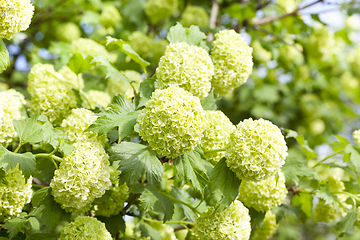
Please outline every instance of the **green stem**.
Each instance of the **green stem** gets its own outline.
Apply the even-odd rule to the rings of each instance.
[[[227,150],[223,148],[221,149],[216,149],[208,150],[204,151],[204,154],[212,153],[223,152],[221,151],[225,151]]]
[[[324,162],[325,161],[334,156],[338,154],[342,154],[340,153],[344,152],[344,150],[340,150],[340,151],[335,152],[332,154],[326,157],[318,162],[313,166],[311,167],[314,168],[318,166]]]
[[[169,194],[166,194],[162,193],[167,196],[174,202],[176,202],[183,205],[188,207],[195,212],[195,213],[200,214],[200,212],[190,204],[182,201]]]
[[[32,187],[43,188],[47,187],[45,186],[44,186],[36,184],[32,184]]]
[[[23,144],[20,142],[19,143],[19,144],[15,150],[14,149],[14,153],[17,153],[20,149]]]
[[[174,224],[189,225],[193,225],[191,226],[195,225],[194,223],[185,221],[168,221],[164,223],[169,224]],[[163,222],[158,220],[151,219],[144,217],[142,219],[146,221],[151,222],[163,224]]]
[[[56,169],[58,169],[58,167],[55,161],[62,162],[62,158],[56,156],[51,154],[43,153],[39,153],[34,155],[36,156],[34,157],[42,157],[50,159],[53,163]]]
[[[144,73],[144,77],[146,77],[143,79],[147,79],[147,71],[145,66],[143,69]]]
[[[360,202],[360,198],[357,196],[351,193],[347,192],[332,192],[332,194],[343,194],[347,195],[353,199],[354,199],[359,202]]]

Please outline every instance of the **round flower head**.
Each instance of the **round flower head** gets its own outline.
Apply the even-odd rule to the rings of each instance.
[[[228,166],[236,175],[240,179],[244,179],[254,181],[259,181],[267,178],[275,174],[285,162],[285,159],[287,155],[287,148],[286,143],[280,129],[269,121],[264,119],[254,120],[250,118],[239,123],[236,130],[231,133],[229,144],[227,145],[226,156],[226,161]]]
[[[100,107],[106,108],[111,102],[111,98],[109,94],[105,92],[101,91],[93,90],[91,90],[85,94],[87,101],[84,101],[86,107],[91,109],[95,109],[96,106],[102,106]],[[90,107],[89,105],[90,102]]]
[[[129,36],[129,43],[133,50],[141,56],[141,57],[146,58],[150,52],[154,50],[151,45],[151,38],[142,32],[136,31]]]
[[[272,176],[264,180],[258,181],[252,181],[242,180],[239,190],[239,199],[243,202],[245,206],[254,208],[255,210],[265,212],[277,206],[281,205],[284,201],[288,192],[285,183],[285,178],[283,172],[279,171],[277,176]]]
[[[0,181],[0,218],[3,217],[8,218],[15,217],[22,212],[24,205],[30,202],[32,193],[31,186],[32,188],[32,176],[27,181],[22,174],[22,170],[19,170],[19,165],[8,170],[3,181]]]
[[[153,150],[167,157],[172,158],[178,157],[186,152],[194,149],[200,142],[205,125],[205,114],[198,98],[178,87],[173,86],[163,90],[156,89],[151,98],[146,104],[146,108],[142,110],[137,120],[140,128],[139,135],[146,141],[147,141]]]
[[[193,229],[194,235],[199,239],[224,240],[222,239],[243,240],[248,240],[250,235],[251,229],[249,210],[239,201],[235,200],[229,207],[222,211],[213,213],[215,212],[212,208],[199,217]]]
[[[94,56],[97,56],[102,55],[108,58],[109,61],[112,62],[116,61],[116,59],[113,55],[108,52],[104,46],[98,43],[93,40],[84,38],[80,38],[72,42],[71,46],[70,53],[79,53],[86,54]]]
[[[123,95],[126,98],[130,100],[135,96],[134,93],[134,88],[137,92],[143,79],[141,75],[141,74],[135,71],[131,70],[127,70],[125,71],[121,71],[121,73],[127,77],[129,79],[135,81],[130,84],[121,80],[119,81],[115,79],[111,78],[108,79],[107,88],[107,92],[111,95],[109,96],[113,97],[119,94]]]
[[[180,23],[185,27],[189,27],[192,25],[196,25],[199,27],[203,28],[208,27],[209,23],[209,16],[205,10],[204,8],[196,6],[187,6],[183,13],[182,12]]]
[[[63,80],[65,84],[70,84],[72,88],[79,90],[83,89],[85,85],[84,84],[84,79],[82,78],[82,74],[79,74],[78,76],[67,66],[63,66],[59,71],[59,73],[63,76]]]
[[[62,229],[59,240],[75,240],[73,239],[80,240],[112,240],[111,234],[106,230],[105,224],[95,218],[86,216],[78,216],[75,220]]]
[[[25,104],[25,100],[24,96],[20,93],[12,89],[8,90],[2,91],[1,90],[0,95],[1,102],[0,100],[0,144],[6,147],[18,136],[14,129],[13,120],[19,120],[25,118],[21,114],[21,109],[23,108],[23,104]]]
[[[9,88],[9,86],[5,83],[0,82],[0,91],[8,90]]]
[[[116,24],[121,21],[121,16],[119,12],[116,7],[111,5],[106,5],[102,10],[99,21],[105,28],[114,27],[115,27]]]
[[[213,48],[211,52],[211,56],[214,64],[215,73],[212,79],[212,86],[216,94],[225,95],[233,90],[237,87],[246,82],[252,71],[253,64],[252,57],[252,48],[247,45],[239,34],[232,30],[223,30],[216,34],[215,35],[216,39],[213,43]]]
[[[119,213],[124,207],[124,202],[128,199],[129,195],[129,189],[126,183],[119,185],[119,179],[118,179],[120,172],[114,167],[110,166],[109,168],[110,174],[110,178],[112,185],[109,190],[106,191],[104,195],[100,198],[95,200],[94,203],[95,214],[103,216],[108,217],[119,214]]]
[[[65,119],[63,121],[61,125],[69,140],[73,143],[77,141],[81,141],[85,140],[86,141],[91,138],[98,135],[97,134],[89,131],[90,132],[85,132],[85,131],[88,127],[94,123],[97,118],[97,117],[92,111],[82,108],[77,108],[79,109],[74,109],[72,110],[70,115]]]
[[[147,15],[151,22],[153,24],[157,23],[162,20],[166,19],[177,9],[178,1],[176,0],[147,0],[145,3],[145,14]]]
[[[17,33],[21,31],[25,31],[30,25],[31,19],[34,13],[34,7],[30,0],[0,0],[0,40],[5,38],[9,40],[14,37]]]
[[[163,89],[173,85],[183,88],[201,99],[207,96],[211,88],[210,80],[214,73],[214,68],[211,59],[206,50],[200,47],[188,45],[186,42],[179,42],[177,43],[170,43],[166,49],[165,54],[160,59],[159,65],[156,71],[157,80],[155,83],[155,88]]]
[[[48,64],[37,64],[32,67],[28,76],[29,81],[28,84],[28,91],[31,97],[31,102],[30,109],[33,114],[38,113],[43,114],[48,117],[49,121],[55,124],[60,124],[63,119],[69,114],[72,108],[76,107],[76,98],[74,93],[72,90],[70,85],[66,84],[62,81],[63,76],[55,71],[52,65]]]
[[[258,40],[254,40],[251,45],[253,49],[253,54],[255,59],[261,62],[267,62],[271,60],[272,58],[272,53],[263,48],[261,44]]]
[[[355,141],[359,146],[360,144],[360,129],[357,130],[353,132],[353,137]]]
[[[266,240],[270,238],[276,231],[278,227],[277,223],[276,222],[276,215],[270,211],[267,211],[264,218],[263,224],[261,228],[258,226],[252,231],[251,240]]]
[[[54,198],[54,200],[60,204],[62,208],[69,212],[83,213],[89,210],[94,199],[102,196],[109,188],[111,184],[110,180],[108,155],[106,153],[101,143],[94,141],[85,141],[73,143],[74,149],[60,164],[60,168],[56,170],[53,178],[50,184]]]
[[[205,151],[216,149],[224,149],[229,142],[230,133],[236,129],[236,128],[224,113],[220,111],[205,111],[207,121],[205,129],[203,138],[201,140],[201,145]],[[216,152],[214,153],[205,153],[204,157],[209,161],[216,164],[219,160],[225,156],[225,152]]]
[[[63,23],[58,26],[57,27],[55,32],[58,39],[62,41],[71,43],[71,42],[76,40],[80,38],[81,37],[81,33],[80,29],[75,23],[71,22],[66,22],[68,23]]]

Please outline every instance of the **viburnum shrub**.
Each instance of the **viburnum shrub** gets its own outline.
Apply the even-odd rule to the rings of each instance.
[[[358,47],[351,45],[357,25],[348,21],[346,29],[335,33],[313,16],[313,23],[308,25],[297,15],[304,9],[322,1],[306,5],[301,1],[196,1],[174,0],[80,1],[0,0],[0,151],[0,240],[63,239],[247,240],[296,239],[359,239],[360,213],[360,131],[355,120],[359,92]],[[352,122],[351,126],[340,132],[343,122]],[[28,30],[35,6],[36,12]]]

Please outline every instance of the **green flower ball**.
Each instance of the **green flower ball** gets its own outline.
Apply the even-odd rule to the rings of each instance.
[[[164,54],[169,43],[168,41],[164,39],[159,39],[161,40],[154,40],[152,41],[151,50],[148,54],[149,61],[150,61],[152,65],[158,66],[160,59]]]
[[[229,142],[230,133],[236,129],[236,128],[224,113],[220,111],[211,111],[207,110],[209,111],[205,111],[207,122],[205,129],[203,138],[201,140],[201,144],[202,148],[206,151],[217,149],[222,149],[226,147]],[[217,163],[222,158],[225,156],[225,152],[219,152],[209,153],[205,153],[204,157],[209,161],[213,163]]]
[[[265,216],[262,227],[256,226],[256,228],[252,231],[251,240],[266,240],[270,238],[276,231],[278,227],[276,220],[276,215],[270,211],[267,211],[265,215]]]
[[[116,61],[116,56],[109,53],[104,46],[100,44],[93,40],[84,38],[80,38],[72,42],[70,50],[70,53],[79,53],[87,55],[98,56],[102,55],[108,58],[109,61],[112,62]]]
[[[99,199],[95,199],[94,204],[94,208],[96,216],[97,215],[108,217],[119,214],[124,207],[124,202],[128,199],[129,195],[129,189],[126,183],[119,185],[119,176],[120,172],[114,167],[110,166],[109,168],[110,174],[110,179],[112,184],[109,190],[107,190],[103,196]]]
[[[105,224],[95,218],[86,216],[78,216],[75,220],[62,229],[61,234],[59,240],[112,240],[111,234],[106,230]]]
[[[353,137],[355,141],[359,146],[360,144],[360,129],[356,130],[353,132]]]
[[[178,86],[193,94],[195,96],[201,99],[207,96],[211,88],[211,78],[214,73],[214,69],[212,61],[206,50],[200,47],[188,45],[186,42],[179,42],[177,43],[170,43],[166,49],[165,54],[160,59],[159,65],[156,71],[157,79],[155,83],[155,88],[163,89],[173,85]]]
[[[97,117],[92,111],[82,108],[76,108],[78,109],[73,109],[71,113],[67,118],[63,120],[61,126],[63,130],[66,134],[69,140],[73,143],[79,141],[87,141],[92,138],[97,136],[97,133],[94,133],[90,131],[89,132],[85,132],[85,131],[88,127],[94,123],[97,118]]]
[[[90,90],[85,94],[87,101],[86,100],[84,101],[86,108],[95,109],[97,105],[98,106],[105,108],[111,103],[111,99],[110,95],[106,92],[95,90]]]
[[[137,122],[140,128],[139,134],[144,140],[148,142],[151,148],[158,153],[170,158],[178,157],[186,152],[194,149],[200,142],[203,135],[206,120],[204,111],[202,107],[199,99],[181,88],[173,86],[163,90],[156,89],[151,98],[146,104],[146,107],[142,111],[138,117]]]
[[[30,202],[32,193],[31,186],[32,188],[32,179],[31,175],[27,182],[23,175],[21,170],[19,170],[19,163],[16,166],[6,172],[4,179],[0,183],[0,217],[10,218],[15,217],[22,212],[24,205]]]
[[[121,16],[118,10],[115,6],[110,5],[106,5],[102,10],[99,21],[105,28],[114,27],[115,27],[117,23],[121,21]]]
[[[38,113],[43,114],[48,117],[49,121],[55,124],[60,124],[65,117],[70,113],[71,109],[76,107],[76,97],[72,89],[71,85],[67,84],[63,82],[63,76],[55,71],[53,66],[49,64],[37,64],[32,67],[28,76],[28,91],[31,97],[30,109],[32,114]]]
[[[264,119],[254,120],[250,118],[239,123],[236,130],[231,133],[225,156],[228,167],[235,173],[238,178],[253,181],[259,181],[267,178],[275,174],[285,162],[285,159],[287,155],[287,147],[284,137],[281,133],[280,129],[269,121]]]
[[[145,13],[148,17],[152,24],[155,24],[162,20],[166,19],[171,16],[173,12],[177,9],[178,4],[178,0],[147,0],[144,7],[145,9]]]
[[[244,204],[246,206],[250,208],[251,207],[258,211],[264,212],[268,211],[277,206],[281,205],[284,201],[288,192],[285,183],[285,178],[283,173],[280,170],[278,173],[278,179],[276,175],[260,181],[251,181],[243,180],[239,188],[239,198]]]
[[[0,40],[4,38],[9,40],[13,38],[18,32],[28,30],[34,11],[34,7],[30,0],[0,0]]]
[[[213,43],[213,48],[211,52],[211,56],[214,64],[215,73],[212,79],[212,85],[215,93],[223,96],[232,91],[237,87],[246,82],[252,71],[253,64],[252,57],[252,48],[247,45],[239,34],[232,30],[223,30],[216,34],[215,35],[215,40]]]
[[[189,27],[192,25],[196,25],[199,27],[203,28],[208,27],[209,23],[209,16],[207,12],[206,12],[204,8],[197,6],[187,6],[183,13],[182,14],[180,22],[184,27]]]
[[[20,93],[12,89],[8,90],[0,91],[0,100],[1,98],[0,105],[0,144],[6,147],[11,143],[17,138],[17,134],[14,128],[13,120],[20,120],[24,118],[21,114],[21,110],[26,102],[24,96]]]
[[[134,88],[137,92],[143,79],[141,75],[141,74],[133,70],[126,70],[120,72],[127,77],[129,79],[133,81],[131,84],[120,80],[119,81],[113,78],[109,78],[108,80],[107,87],[107,91],[111,97],[113,97],[119,94],[123,95],[126,98],[130,100],[135,96],[134,93]]]
[[[68,23],[63,23],[58,26],[57,27],[55,31],[57,38],[61,41],[67,42],[71,43],[71,42],[76,40],[80,38],[81,37],[81,33],[80,29],[75,23],[71,22],[66,22]]]
[[[193,229],[193,233],[198,239],[225,240],[223,239],[242,240],[248,240],[250,236],[251,228],[250,220],[249,211],[240,201],[235,200],[229,207],[222,211],[216,212],[212,209],[209,210],[200,216],[197,221]]]
[[[133,50],[137,53],[143,58],[147,58],[148,54],[153,51],[152,46],[151,38],[142,32],[136,31],[129,36],[129,43]]]
[[[105,151],[101,143],[94,141],[81,141],[73,144],[74,149],[60,164],[59,169],[55,170],[55,174],[50,184],[54,198],[54,200],[60,204],[62,208],[69,212],[83,213],[89,210],[94,199],[102,196],[111,185],[109,169],[108,170],[109,163],[108,159],[109,157]]]

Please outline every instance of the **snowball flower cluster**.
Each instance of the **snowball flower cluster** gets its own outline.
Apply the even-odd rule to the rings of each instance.
[[[15,217],[22,212],[24,205],[30,202],[32,193],[31,186],[32,188],[32,176],[27,181],[22,174],[21,169],[20,171],[18,163],[17,166],[12,168],[8,170],[3,181],[0,181],[0,218],[3,217],[8,218]]]
[[[315,27],[313,32],[312,33],[309,38],[307,38],[305,47],[307,48],[307,53],[315,59],[317,59],[323,61],[329,61],[334,53],[336,49],[336,42],[334,33],[330,31],[329,30],[327,26],[320,24],[319,26]]]
[[[63,77],[62,81],[63,80],[65,84],[70,84],[72,88],[79,90],[83,89],[85,85],[84,84],[84,79],[82,78],[82,74],[77,75],[67,66],[63,66],[59,71],[59,72]]]
[[[206,125],[203,138],[201,140],[201,144],[202,148],[206,151],[217,149],[222,149],[226,147],[229,142],[230,133],[236,129],[236,128],[224,113],[220,111],[205,111],[207,122],[206,120]],[[204,157],[209,161],[216,164],[219,160],[225,156],[225,152],[211,152],[209,153],[205,153]]]
[[[356,130],[353,132],[353,137],[356,143],[360,145],[360,129]]]
[[[80,38],[72,42],[71,46],[70,53],[77,53],[86,54],[94,56],[97,56],[102,55],[108,58],[109,61],[112,62],[116,61],[116,56],[113,55],[108,52],[104,46],[98,43],[93,40],[84,38]]]
[[[250,118],[239,123],[236,130],[231,133],[229,144],[227,145],[226,156],[226,161],[228,166],[236,175],[240,179],[244,179],[253,181],[257,181],[265,179],[275,174],[284,163],[287,155],[287,148],[285,140],[278,127],[267,120],[261,119],[257,120],[253,120]]]
[[[276,231],[278,227],[277,223],[276,222],[276,215],[270,211],[267,211],[265,215],[262,227],[257,226],[253,231],[252,233],[251,240],[266,240],[270,238]]]
[[[111,99],[110,95],[106,92],[95,90],[90,90],[85,94],[87,101],[86,100],[84,101],[87,108],[94,109],[97,107],[95,106],[100,106],[104,108],[105,108],[111,103]]]
[[[163,90],[156,89],[151,98],[146,104],[146,108],[142,110],[137,120],[137,122],[140,128],[139,134],[144,140],[148,142],[151,148],[158,153],[170,158],[178,157],[186,152],[194,149],[200,142],[205,125],[206,118],[199,99],[181,88],[173,86]]]
[[[8,90],[0,91],[0,100],[1,98],[0,105],[0,144],[6,147],[18,136],[14,129],[13,120],[19,120],[23,118],[20,111],[23,107],[23,104],[25,104],[25,100],[24,96],[20,93],[12,89]]]
[[[0,40],[4,38],[9,40],[13,38],[17,33],[21,31],[25,31],[30,25],[31,19],[34,13],[34,7],[30,0],[0,0]]]
[[[97,118],[97,116],[91,111],[87,109],[82,108],[78,108],[72,110],[70,115],[65,119],[63,121],[61,125],[68,138],[71,142],[82,141],[86,141],[91,138],[98,135],[97,134],[90,131],[89,132],[85,132],[85,131],[88,127],[94,123]]]
[[[151,45],[152,45],[151,38],[144,33],[143,32],[135,31],[129,37],[129,43],[133,50],[141,56],[141,57],[146,58],[149,53],[154,50]]]
[[[130,84],[121,80],[119,81],[115,79],[111,78],[108,79],[107,87],[107,91],[110,95],[112,97],[117,96],[115,95],[119,94],[123,95],[126,98],[130,100],[135,96],[134,93],[134,88],[137,92],[143,79],[141,75],[141,74],[133,70],[128,70],[124,71],[120,72],[129,79],[133,81],[135,81]]]
[[[76,107],[76,97],[69,84],[67,84],[62,81],[63,77],[62,75],[55,71],[53,65],[47,64],[37,64],[32,67],[28,76],[28,91],[31,97],[31,101],[30,108],[32,114],[38,113],[43,114],[48,117],[49,121],[55,124],[60,124],[63,119],[70,113],[71,109]]]
[[[115,6],[110,5],[106,5],[102,10],[99,21],[105,28],[114,27],[117,23],[121,21],[121,16],[118,10]]]
[[[264,180],[258,181],[251,181],[243,180],[239,188],[239,199],[243,202],[245,206],[253,208],[258,211],[265,212],[277,206],[281,205],[284,201],[288,192],[285,183],[285,178],[283,172],[279,171],[277,176],[272,176]]]
[[[80,38],[81,37],[81,33],[80,29],[75,23],[71,22],[66,22],[68,23],[63,23],[57,26],[55,33],[57,38],[62,41],[71,43],[71,42]]]
[[[196,25],[202,28],[208,27],[209,23],[209,17],[207,13],[204,8],[197,6],[187,6],[183,13],[182,12],[180,23],[185,27],[189,27],[192,25]]]
[[[154,24],[162,20],[166,19],[177,9],[178,1],[179,0],[147,0],[144,7],[145,9],[145,13],[149,18],[152,24]]]
[[[152,49],[148,54],[149,61],[153,64],[157,66],[161,57],[163,56],[169,43],[167,40],[163,39],[159,39],[159,40],[152,41]]]
[[[111,184],[110,177],[108,156],[103,147],[99,142],[92,142],[77,142],[73,144],[74,150],[67,156],[63,160],[60,165],[59,169],[56,170],[53,178],[50,184],[55,201],[59,203],[63,209],[69,212],[83,213],[89,210],[94,199],[102,196],[109,188]]]
[[[200,47],[188,45],[187,43],[183,42],[177,43],[170,43],[167,47],[164,55],[160,59],[159,65],[156,71],[157,80],[155,83],[155,88],[163,89],[173,85],[181,87],[201,99],[207,96],[211,88],[210,80],[214,73],[214,68],[211,59],[206,50]]]
[[[239,34],[232,30],[223,30],[216,34],[215,35],[215,40],[213,43],[213,48],[211,52],[211,55],[214,65],[215,72],[212,81],[212,85],[216,94],[224,95],[232,91],[237,87],[246,82],[252,71],[253,64],[252,57],[252,48],[247,45]]]
[[[271,60],[272,58],[272,53],[263,48],[261,44],[258,40],[256,40],[252,42],[251,45],[253,49],[253,55],[255,59],[261,62],[267,62]]]
[[[249,212],[247,208],[239,201],[235,200],[229,207],[222,211],[216,212],[212,209],[209,210],[203,214],[199,217],[193,230],[194,235],[199,239],[204,239],[221,240],[225,239],[240,240],[248,240],[250,236],[251,229]]]
[[[106,230],[105,224],[95,218],[86,216],[78,216],[75,220],[62,229],[61,234],[59,240],[75,240],[73,239],[80,240],[112,240],[111,234]]]
[[[119,214],[119,213],[124,207],[124,202],[128,199],[129,195],[129,189],[126,183],[120,185],[118,179],[120,172],[113,166],[109,167],[110,175],[110,179],[112,184],[109,190],[106,191],[104,195],[100,198],[95,200],[94,203],[95,214],[103,216],[108,217]]]

